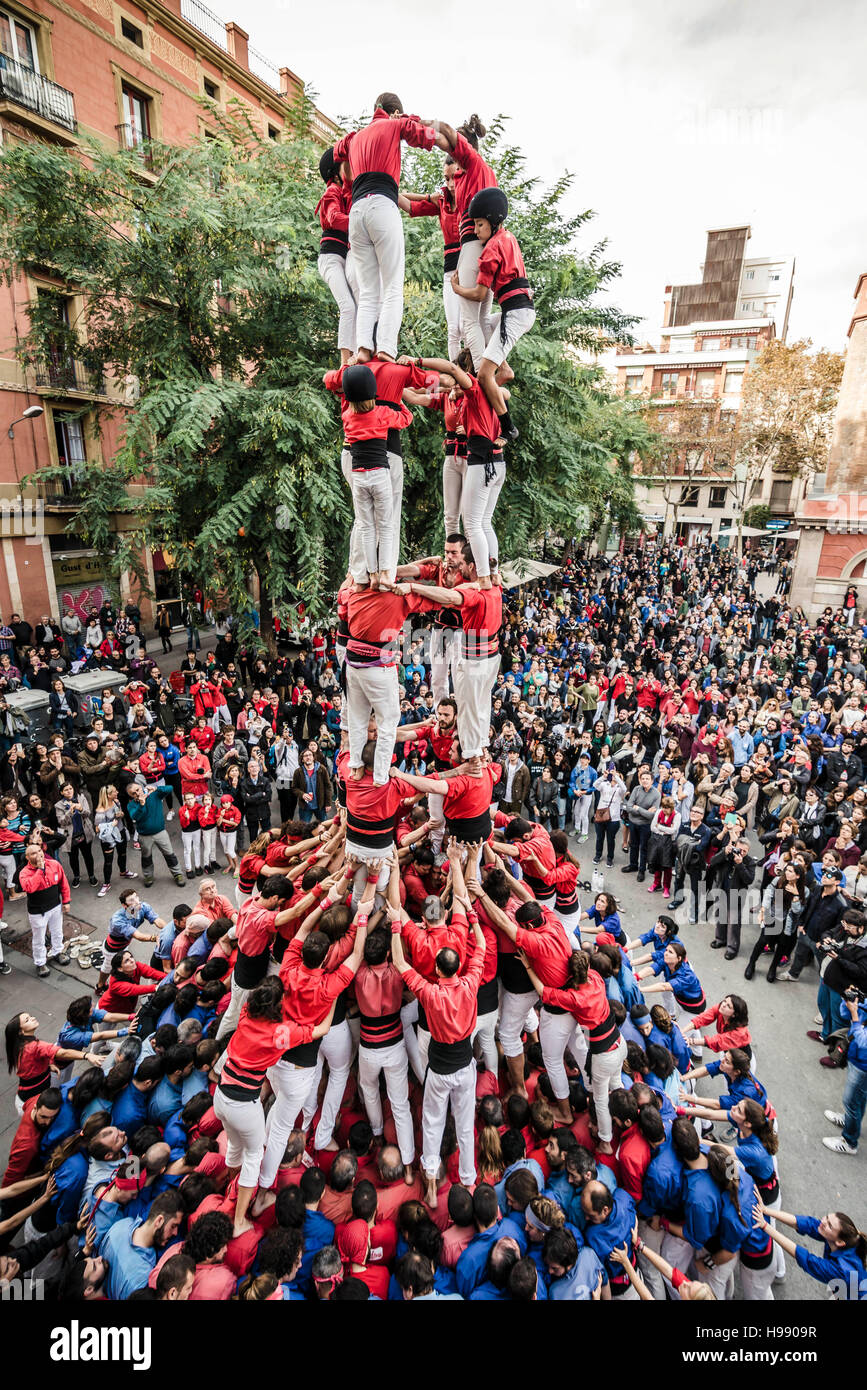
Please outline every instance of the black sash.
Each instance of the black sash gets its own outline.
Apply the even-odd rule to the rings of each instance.
[[[374,195],[387,196],[393,203],[398,204],[398,184],[391,176],[382,171],[370,171],[360,175],[353,179],[352,188],[352,201],[353,205],[363,197]]]
[[[386,439],[372,438],[353,442],[349,446],[353,470],[389,468]]]
[[[445,1075],[452,1074],[469,1065],[473,1055],[472,1043],[469,1037],[465,1039],[449,1043],[440,1042],[432,1037],[429,1047],[428,1058],[429,1069],[435,1073]]]

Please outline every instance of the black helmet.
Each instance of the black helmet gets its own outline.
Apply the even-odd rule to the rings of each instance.
[[[329,147],[324,150],[319,162],[319,170],[324,182],[329,183],[336,175],[338,167],[334,157],[333,147]]]
[[[358,364],[344,369],[342,379],[342,392],[347,401],[355,403],[376,398],[376,376],[369,366],[362,364]]]
[[[488,220],[494,230],[500,225],[507,215],[508,211],[508,198],[500,188],[495,186],[480,190],[471,200],[468,207],[468,214],[470,218],[482,218]]]

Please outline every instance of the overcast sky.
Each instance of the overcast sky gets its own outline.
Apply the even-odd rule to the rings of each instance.
[[[867,7],[859,0],[614,0],[502,0],[484,6],[459,0],[414,5],[413,0],[329,0],[320,6],[289,0],[210,0],[211,7],[249,30],[251,44],[316,87],[321,109],[337,118],[368,109],[379,90],[397,90],[406,109],[457,124],[476,110],[486,122],[500,111],[510,116],[509,136],[526,151],[529,166],[547,182],[567,169],[575,174],[574,205],[596,210],[586,239],[604,236],[624,269],[614,297],[621,308],[641,318],[637,337],[657,338],[665,284],[697,280],[708,228],[748,222],[752,229],[749,255],[790,254],[796,257],[795,292],[788,338],[811,337],[817,346],[843,348],[858,274],[867,269],[867,179],[864,175],[867,96],[864,71]]]

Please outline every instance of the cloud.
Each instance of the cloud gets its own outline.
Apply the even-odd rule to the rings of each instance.
[[[798,262],[790,332],[836,348],[844,343],[855,280],[867,266],[867,190],[861,172],[867,107],[862,74],[867,10],[858,0],[725,0],[667,0],[660,6],[632,0],[500,0],[494,10],[444,0],[434,9],[385,0],[365,9],[354,0],[331,0],[325,11],[272,0],[247,0],[241,17],[254,45],[316,86],[323,110],[345,116],[369,109],[378,90],[397,90],[409,110],[458,122],[475,110],[486,120],[502,110],[510,115],[509,137],[526,151],[529,167],[549,182],[567,168],[576,173],[573,208],[596,208],[598,218],[586,230],[586,245],[605,235],[624,273],[612,296],[623,310],[642,316],[639,337],[658,331],[665,284],[696,279],[708,228],[749,219],[753,230],[751,254],[792,253]]]

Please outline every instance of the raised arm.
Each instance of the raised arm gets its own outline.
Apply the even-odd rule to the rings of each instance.
[[[419,792],[431,794],[445,795],[448,791],[448,782],[428,776],[420,776],[406,772],[400,773],[395,768],[391,768],[390,773],[413,786]]]

